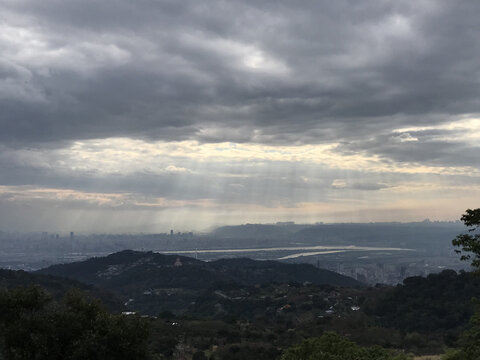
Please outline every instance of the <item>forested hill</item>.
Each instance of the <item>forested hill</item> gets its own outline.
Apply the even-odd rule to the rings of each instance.
[[[142,252],[127,250],[104,257],[94,258],[81,262],[67,264],[55,265],[38,271],[38,273],[61,276],[99,286],[113,289],[126,288],[180,288],[196,290],[207,288],[217,283],[235,283],[241,285],[253,285],[274,282],[283,283],[294,282],[298,283],[309,282],[320,285],[328,285],[348,287],[362,287],[361,283],[351,278],[306,264],[289,264],[273,261],[259,261],[248,259],[225,259],[209,262],[200,261],[192,258],[174,255],[166,255],[150,252]]]
[[[186,257],[148,252],[124,251],[108,256],[70,264],[52,266],[35,273],[0,271],[0,288],[37,283],[52,291],[62,292],[71,285],[85,289],[89,287],[74,280],[62,279],[51,274],[80,280],[111,292],[121,299],[126,311],[149,315],[155,332],[152,336],[155,350],[170,359],[180,338],[194,345],[189,354],[200,351],[210,354],[212,343],[219,348],[216,359],[277,359],[282,350],[297,344],[303,339],[319,336],[328,331],[334,331],[363,346],[379,345],[421,355],[441,353],[445,347],[458,347],[460,335],[466,328],[473,311],[471,298],[480,294],[480,278],[468,273],[449,270],[426,277],[408,277],[401,286],[389,287],[382,286],[366,288],[332,287],[342,280],[358,285],[356,281],[307,265],[293,265],[270,261],[256,261],[248,259],[224,259],[212,262],[205,262]],[[313,281],[319,284],[330,284],[325,286],[298,283]],[[257,345],[266,355],[257,357]],[[239,353],[239,357],[231,357],[232,353]]]
[[[64,296],[69,290],[76,289],[80,290],[92,297],[101,300],[110,310],[117,311],[123,309],[120,300],[112,293],[96,287],[82,283],[73,279],[45,274],[31,273],[20,270],[16,270],[0,269],[0,288],[15,288],[22,287],[39,286],[45,289],[54,298],[58,299]]]
[[[480,298],[480,277],[468,272],[457,273],[451,270],[446,270],[437,274],[432,274],[427,277],[416,276],[405,279],[403,284],[394,287],[379,289],[370,289],[364,294],[367,300],[363,307],[366,313],[377,318],[380,324],[384,326],[399,329],[406,332],[432,333],[439,332],[446,336],[450,333],[459,332],[457,328],[463,328],[473,314],[474,308],[472,298]]]

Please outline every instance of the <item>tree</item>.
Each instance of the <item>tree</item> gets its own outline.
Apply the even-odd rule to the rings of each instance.
[[[468,233],[458,235],[452,242],[453,245],[462,249],[460,250],[455,250],[458,254],[462,253],[461,260],[472,260],[471,265],[479,271],[480,269],[480,208],[475,209],[467,209],[464,215],[462,215],[461,219],[468,228]]]
[[[287,349],[283,355],[281,360],[407,360],[408,356],[404,354],[382,348],[377,346],[365,348],[361,347],[350,341],[332,332],[326,332],[321,337],[304,340],[300,345]]]
[[[78,291],[73,291],[67,294],[61,302],[56,302],[42,289],[38,287],[31,287],[12,290],[0,290],[0,331],[2,352],[7,360],[27,360],[31,359],[42,360],[76,360],[85,359],[98,360],[147,359],[147,345],[149,332],[146,323],[140,318],[109,314],[99,302],[90,300]]]
[[[457,253],[463,253],[460,260],[472,260],[471,265],[476,269],[477,275],[480,271],[480,208],[475,209],[469,209],[462,215],[461,219],[468,228],[468,234],[459,234],[452,242],[453,246],[461,247],[461,250],[456,250]],[[475,298],[476,308],[475,313],[470,320],[470,326],[462,335],[460,339],[460,349],[446,355],[444,360],[476,360],[480,359],[480,302]]]
[[[460,339],[460,348],[458,349],[452,350],[448,353],[441,359],[446,360],[476,360],[480,359],[480,304],[477,302],[476,306],[477,308],[475,313],[470,320],[470,325],[468,329],[463,333]]]

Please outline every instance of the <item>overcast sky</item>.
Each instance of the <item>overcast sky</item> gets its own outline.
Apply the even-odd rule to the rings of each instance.
[[[220,224],[271,222],[291,220],[298,222],[340,222],[446,220],[457,220],[466,208],[480,207],[480,1],[439,1],[335,0],[287,1],[33,0],[0,0],[0,230],[141,232],[201,230]]]

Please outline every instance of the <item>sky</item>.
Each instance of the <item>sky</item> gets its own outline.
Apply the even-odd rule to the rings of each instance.
[[[457,220],[466,209],[480,207],[480,2],[472,0],[399,1],[375,0],[235,1],[161,0],[0,0],[0,231],[155,232],[205,230],[217,225],[290,221],[299,223],[446,220]]]

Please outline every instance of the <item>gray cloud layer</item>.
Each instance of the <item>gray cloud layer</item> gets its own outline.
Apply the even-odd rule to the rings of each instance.
[[[376,1],[316,1],[297,3],[276,1],[270,2],[125,1],[4,1],[1,6],[3,34],[0,38],[2,53],[0,64],[0,141],[19,144],[117,136],[128,136],[152,139],[195,139],[208,142],[224,141],[274,143],[311,143],[361,137],[371,133],[412,124],[432,124],[445,122],[455,115],[480,112],[478,17],[480,3],[473,1],[426,1],[404,2]]]
[[[74,0],[0,0],[0,212],[6,225],[24,213],[31,219],[48,208],[55,214],[77,207],[101,212],[103,208],[145,211],[153,217],[150,206],[157,209],[212,206],[201,201],[211,201],[221,212],[222,206],[250,204],[269,207],[294,207],[303,202],[335,203],[340,207],[335,211],[348,211],[349,202],[370,203],[379,213],[383,205],[399,200],[392,209],[407,213],[421,197],[410,193],[410,187],[427,199],[466,198],[480,183],[480,122],[468,123],[469,119],[480,118],[480,1],[392,1],[383,0],[241,1]],[[167,147],[155,154],[156,141],[194,140],[205,145],[222,142],[245,143],[251,151],[263,152],[261,145],[289,146],[333,143],[321,159],[322,146],[314,155],[297,161],[293,150],[285,158],[257,156],[224,157],[207,149],[200,159],[192,149],[170,155]],[[138,154],[122,164],[125,147],[138,146]],[[115,137],[130,138],[122,143],[85,141]],[[112,158],[99,161],[107,148]],[[343,167],[331,158],[351,162]],[[131,139],[147,141],[137,146]],[[142,158],[142,151],[155,153]],[[39,188],[53,192],[35,193]],[[185,220],[198,220],[198,214]],[[178,146],[188,148],[191,141]],[[455,173],[461,166],[470,168]],[[325,204],[324,214],[331,212]]]

